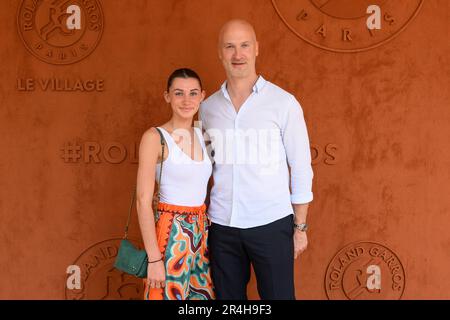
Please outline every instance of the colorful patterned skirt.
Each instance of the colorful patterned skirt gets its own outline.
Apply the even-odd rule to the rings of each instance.
[[[150,288],[147,283],[147,278],[144,279],[144,300],[210,300],[215,298],[210,272],[209,257],[207,243],[209,222],[206,211],[206,204],[199,207],[189,207],[172,205],[159,202],[158,209],[160,213],[160,217],[156,225],[156,234],[160,250],[163,255],[166,272],[166,279],[165,288]]]

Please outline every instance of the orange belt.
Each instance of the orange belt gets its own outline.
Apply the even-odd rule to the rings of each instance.
[[[160,202],[158,205],[158,210],[162,212],[167,212],[179,214],[196,215],[201,215],[206,213],[206,204],[204,204],[200,206],[195,207],[174,205]]]

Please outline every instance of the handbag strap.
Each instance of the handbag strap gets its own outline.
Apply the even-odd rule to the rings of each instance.
[[[161,169],[159,175],[156,193],[157,193],[157,203],[159,203],[160,197],[160,187],[162,175],[163,166],[165,149],[165,140],[163,135],[159,128],[156,128],[160,136],[160,141],[162,148],[162,152]],[[133,192],[132,199],[130,205],[129,210],[125,231],[124,239],[128,239],[128,231],[131,218],[131,214],[133,206],[134,201],[135,203],[136,195],[136,187],[135,185]],[[157,204],[155,209],[154,207],[154,210],[153,208],[155,217],[157,216]]]

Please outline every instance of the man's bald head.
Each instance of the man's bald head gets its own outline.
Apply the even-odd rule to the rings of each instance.
[[[228,36],[239,33],[239,34],[246,33],[250,36],[253,41],[257,42],[257,40],[256,33],[254,28],[248,21],[241,19],[234,19],[225,23],[222,27],[219,34],[219,45],[222,45],[225,38],[228,38]]]

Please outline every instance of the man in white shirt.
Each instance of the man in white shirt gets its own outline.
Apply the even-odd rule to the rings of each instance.
[[[313,200],[312,187],[313,175],[308,135],[302,109],[294,96],[256,74],[256,64],[259,48],[254,29],[247,21],[233,20],[226,23],[221,30],[219,40],[219,56],[227,75],[227,80],[220,89],[202,104],[200,110],[200,121],[211,141],[212,155],[215,162],[213,177],[214,183],[210,197],[209,214],[212,222],[209,235],[212,273],[217,299],[247,299],[246,291],[250,275],[250,265],[253,265],[257,281],[259,294],[262,299],[295,299],[293,260],[307,248],[306,221],[309,202]]]

